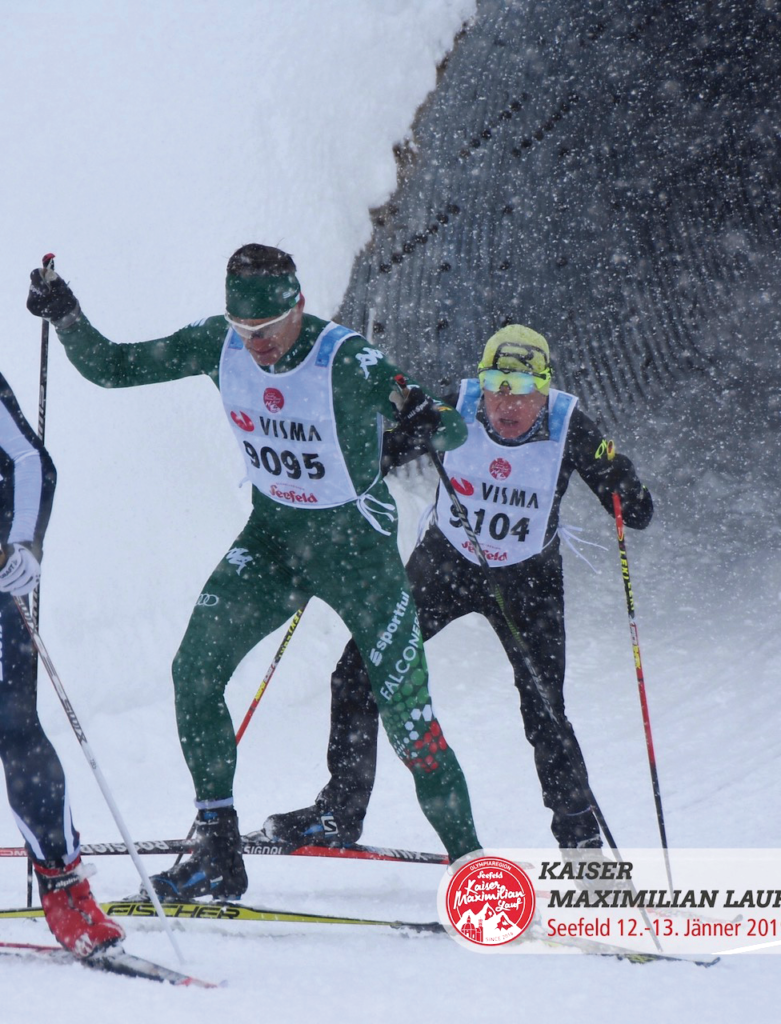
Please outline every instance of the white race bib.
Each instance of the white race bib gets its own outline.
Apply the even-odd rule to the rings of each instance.
[[[467,379],[462,381],[457,406],[468,425],[468,440],[460,447],[445,454],[444,465],[489,563],[497,566],[517,564],[542,551],[555,494],[570,418],[577,402],[574,396],[551,389],[549,397],[549,440],[533,440],[519,446],[503,445],[493,440],[475,415],[480,396],[479,381]],[[453,546],[472,563],[480,564],[445,488],[439,485],[435,509],[437,525]]]
[[[333,358],[343,341],[356,332],[330,322],[321,333],[307,357],[295,369],[279,374],[264,373],[232,328],[227,333],[220,361],[220,392],[228,421],[245,461],[247,477],[260,492],[280,504],[310,508],[328,508],[354,501],[359,497],[350,476],[337,436],[333,402],[332,374]]]

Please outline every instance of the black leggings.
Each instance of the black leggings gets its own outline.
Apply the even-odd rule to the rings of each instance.
[[[543,701],[521,654],[487,584],[482,570],[458,553],[435,526],[431,526],[406,565],[425,641],[454,620],[473,611],[486,616],[501,642],[513,668],[526,738],[532,746],[544,803],[553,813],[551,828],[559,846],[571,846],[599,835],[599,827],[589,805],[586,768],[575,734],[565,714],[563,688],[565,669],[564,605],[562,568],[557,541],[544,553],[516,566],[490,569],[502,591],[510,618],[517,623],[545,696]],[[331,730],[328,751],[329,782],[319,795],[317,804],[355,822],[363,821],[375,779],[378,711],[355,643],[349,642],[332,677]],[[553,709],[558,725],[545,706],[546,700]]]
[[[38,861],[70,862],[77,854],[79,837],[73,826],[63,771],[58,756],[43,730],[37,713],[33,650],[28,633],[12,597],[0,592],[0,755],[5,773],[8,796],[12,811],[31,855]]]

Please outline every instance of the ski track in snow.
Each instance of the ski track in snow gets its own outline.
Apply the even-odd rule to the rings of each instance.
[[[0,79],[13,100],[0,111],[5,147],[3,369],[33,423],[37,396],[37,325],[24,310],[26,274],[49,249],[95,323],[117,341],[153,337],[220,309],[225,258],[250,238],[279,244],[296,254],[310,308],[325,315],[338,305],[354,255],[370,236],[369,212],[395,187],[392,143],[402,138],[472,0],[239,1],[218,7],[203,0],[160,0],[156,5],[45,0],[32,12],[7,4],[0,53]],[[52,342],[47,440],[61,474],[44,565],[41,631],[132,833],[142,839],[184,835],[192,819],[190,782],[176,740],[169,667],[201,583],[244,523],[249,501],[213,385],[193,380],[119,393],[104,392],[81,380]],[[317,1021],[393,1021],[413,1015],[453,1022],[522,1016],[538,1023],[599,1020],[731,1022],[737,1012],[756,1022],[775,1021],[781,986],[774,957],[732,957],[707,972],[685,964],[633,965],[586,956],[474,956],[446,938],[335,926],[189,924],[178,934],[192,973],[229,984],[219,991],[183,990],[61,967],[0,960],[0,1023],[73,1017],[114,1022]],[[717,529],[709,543],[678,512],[665,483],[664,457],[649,439],[637,462],[661,488],[656,520],[646,535],[628,534],[629,555],[668,833],[673,846],[779,846],[777,704],[779,571],[772,558],[750,571]],[[573,483],[564,515],[607,549],[585,549],[599,576],[567,552],[568,710],[585,751],[595,791],[621,845],[654,846],[658,840],[613,527],[585,487]],[[479,833],[488,847],[545,846],[550,838],[509,668],[486,622],[470,616],[428,645],[435,705],[469,780]],[[325,779],[329,673],[347,638],[346,629],[323,604],[311,603],[240,750],[236,794],[243,830],[258,828],[267,814],[309,804]],[[248,902],[286,909],[433,921],[439,867],[250,858]],[[409,774],[381,743],[378,780],[364,834],[365,842],[437,850],[437,840],[417,807]],[[85,841],[118,840],[117,830],[48,683],[41,679],[41,715],[66,767],[77,822]],[[230,684],[227,699],[238,723],[283,634],[281,629],[251,653]],[[400,502],[403,552],[408,553],[433,477],[415,471],[392,484]],[[103,899],[135,892],[139,884],[128,858],[100,858],[94,888]],[[129,923],[127,949],[176,967],[172,950],[155,923]],[[0,899],[6,907],[24,904],[24,862],[0,863]],[[49,942],[41,921],[3,921],[5,941]],[[17,846],[19,834],[5,803],[0,809],[0,843]],[[729,491],[713,501],[735,508]]]

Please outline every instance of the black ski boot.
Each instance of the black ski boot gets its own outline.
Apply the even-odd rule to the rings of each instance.
[[[236,811],[231,807],[206,810],[198,810],[193,854],[189,859],[151,878],[152,883],[161,902],[185,901],[208,895],[220,899],[239,899],[249,886],[242,855],[242,843]]]
[[[353,844],[360,838],[363,823],[350,821],[345,815],[336,813],[316,804],[309,807],[289,812],[272,815],[266,819],[258,836],[297,847],[309,845],[341,847]],[[252,833],[247,838],[252,839]]]
[[[572,813],[562,809],[553,813],[551,824],[551,830],[560,848],[587,849],[601,848],[602,844],[599,825],[592,808],[588,806]]]

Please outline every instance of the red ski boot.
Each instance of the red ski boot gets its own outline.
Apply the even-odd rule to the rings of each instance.
[[[121,942],[125,935],[123,928],[106,916],[94,899],[87,879],[83,874],[80,857],[69,866],[52,867],[36,862],[34,864],[46,921],[53,935],[62,946],[76,957],[84,958]]]

